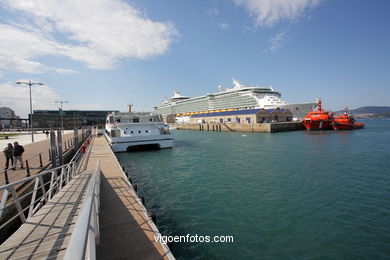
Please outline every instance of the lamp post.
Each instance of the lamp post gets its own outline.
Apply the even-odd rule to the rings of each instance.
[[[30,105],[30,122],[31,134],[32,142],[34,142],[33,127],[33,119],[32,106],[32,102],[31,87],[34,85],[44,85],[43,83],[37,82],[33,82],[30,80],[28,81],[17,81],[16,84],[25,84],[29,86]]]
[[[63,103],[69,103],[68,101],[60,100],[59,101],[55,101],[55,103],[60,103],[61,105],[61,131],[65,130],[64,129],[63,120]]]

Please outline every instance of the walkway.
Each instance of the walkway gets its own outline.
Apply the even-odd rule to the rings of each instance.
[[[29,160],[30,172],[31,175],[38,173],[50,163],[49,155],[50,143],[50,138],[42,141],[32,143],[24,146],[25,151],[23,155],[23,160],[30,159]],[[21,179],[27,177],[26,169],[17,168],[15,171],[11,170],[7,171],[10,184],[11,183]],[[66,144],[67,149],[70,149],[69,145],[68,145],[73,138],[73,133],[70,133],[63,135],[63,152],[66,153],[65,146],[65,142]],[[1,147],[0,164],[0,172],[2,172],[4,168],[5,164],[5,157],[2,151],[6,147]],[[0,173],[0,186],[5,185],[5,178],[4,173]],[[40,167],[39,155],[33,158],[29,159],[29,158],[39,154],[41,152],[43,167]],[[79,129],[79,140],[81,140],[81,132]],[[24,162],[24,166],[26,166],[25,161]]]
[[[174,259],[171,254],[165,254],[169,251],[167,247],[155,242],[155,237],[157,230],[153,223],[145,212],[145,210],[141,205],[133,189],[129,184],[125,175],[115,156],[104,137],[101,136],[94,139],[87,166],[87,170],[91,171],[95,168],[97,160],[100,160],[100,164],[102,172],[100,206],[101,210],[99,218],[100,230],[100,243],[97,247],[97,259]]]

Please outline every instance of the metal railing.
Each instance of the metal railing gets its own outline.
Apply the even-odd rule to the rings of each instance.
[[[79,173],[77,170],[80,160],[83,155],[81,147],[72,158],[70,162],[66,164],[40,173],[14,182],[0,187],[0,195],[2,191],[2,196],[0,204],[0,221],[1,219],[0,232],[9,224],[19,217],[22,224],[26,222],[26,219],[32,216],[56,194],[71,180]],[[34,188],[30,191],[24,192],[18,195],[17,188],[23,185],[29,185],[30,182],[34,182],[35,179]],[[10,213],[15,206],[17,212],[13,215],[7,214],[6,219],[2,218],[9,209]],[[83,143],[86,144],[87,140]]]
[[[78,217],[68,246],[63,259],[68,260],[96,259],[96,244],[98,244],[100,239],[99,227],[100,193],[100,178],[101,172],[100,167],[100,163],[98,160],[96,168],[89,181],[83,204]]]

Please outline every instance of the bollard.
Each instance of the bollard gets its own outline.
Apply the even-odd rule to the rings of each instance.
[[[30,172],[28,160],[26,160],[26,171],[27,177],[30,177]]]
[[[43,167],[43,163],[41,153],[39,155],[40,167]]]
[[[7,169],[4,170],[5,182],[7,184],[9,184],[9,180],[8,176]]]

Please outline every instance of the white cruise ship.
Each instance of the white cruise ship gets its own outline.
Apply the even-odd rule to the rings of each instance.
[[[300,120],[310,111],[314,109],[317,105],[316,103],[302,103],[292,104],[288,103],[281,98],[281,94],[270,87],[248,86],[241,85],[239,81],[233,79],[233,87],[231,88],[218,87],[219,91],[218,93],[208,94],[201,96],[192,98],[180,95],[180,93],[176,91],[174,92],[174,96],[161,102],[158,106],[155,107],[155,112],[165,117],[169,115],[175,115],[178,122],[182,121],[185,122],[191,115],[210,112],[231,110],[259,108],[262,109],[274,109],[278,108],[283,109],[289,109],[294,115],[293,120]]]
[[[162,120],[161,116],[152,113],[140,112],[113,112],[107,116],[105,131],[105,135],[114,152],[125,152],[134,147],[147,146],[151,146],[159,148],[169,148],[173,147],[173,136],[169,131],[168,127]]]

